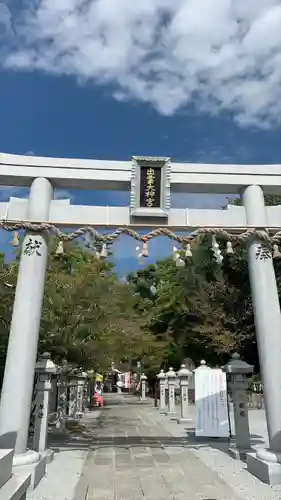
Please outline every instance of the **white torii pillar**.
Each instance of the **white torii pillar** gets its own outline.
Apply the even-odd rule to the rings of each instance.
[[[271,252],[259,238],[253,236],[248,244],[248,262],[257,341],[260,365],[264,391],[265,408],[270,450],[260,449],[254,454],[248,454],[247,459],[248,470],[261,480],[270,484],[281,484],[281,349],[281,314],[276,279]],[[259,185],[251,185],[244,190],[242,197],[245,208],[247,225],[251,225],[259,228],[268,227],[263,191]]]
[[[44,291],[45,276],[47,265],[48,252],[47,239],[43,233],[35,233],[26,232],[23,241],[12,318],[0,406],[0,434],[6,434],[7,447],[15,448],[14,465],[24,465],[36,463],[40,457],[34,450],[27,451],[27,444],[32,397],[39,331]],[[51,183],[46,178],[37,178],[32,182],[28,204],[28,220],[48,220],[53,191]]]

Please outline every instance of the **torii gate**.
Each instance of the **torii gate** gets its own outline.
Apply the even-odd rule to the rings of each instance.
[[[169,158],[156,157],[135,157],[126,162],[45,158],[0,154],[0,185],[31,186],[29,200],[11,198],[8,203],[0,203],[0,220],[10,224],[22,221],[40,224],[52,224],[57,227],[72,227],[87,226],[111,228],[124,227],[130,228],[147,227],[153,228],[162,227],[180,231],[202,227],[228,229],[232,232],[240,233],[249,228],[266,229],[274,233],[281,228],[281,207],[265,207],[264,194],[281,194],[281,165],[215,165],[172,163]],[[16,436],[14,464],[29,464],[38,461],[38,454],[27,450],[27,442],[31,401],[48,252],[46,231],[39,228],[37,234],[27,231],[23,241],[0,407],[0,434],[9,433]],[[271,252],[267,252],[266,259],[259,253],[264,242],[255,234],[248,239],[248,261],[260,363],[264,388],[266,414],[270,446],[270,450],[261,449],[248,461],[248,469],[263,480],[266,475],[281,484],[281,313]],[[69,200],[52,201],[53,191],[55,187],[64,188],[120,190],[131,190],[131,207],[107,207],[71,205]],[[230,206],[227,210],[171,209],[170,192],[231,193],[241,194],[244,206],[240,207]]]

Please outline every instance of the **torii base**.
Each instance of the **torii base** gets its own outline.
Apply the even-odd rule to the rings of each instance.
[[[259,458],[256,453],[247,453],[247,470],[261,481],[272,486],[281,485],[281,463],[275,462],[270,462]]]
[[[19,475],[31,474],[30,486],[29,489],[34,490],[37,486],[46,473],[47,456],[44,452],[44,454],[40,455],[39,459],[35,462],[31,463],[22,463],[18,465],[13,465],[12,472],[15,474],[21,474]],[[23,458],[25,454],[17,457]]]

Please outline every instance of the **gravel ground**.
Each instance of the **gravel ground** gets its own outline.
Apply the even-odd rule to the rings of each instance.
[[[246,500],[281,500],[281,487],[279,486],[272,487],[260,482],[256,477],[247,472],[245,464],[239,460],[235,460],[222,451],[209,447],[204,446],[204,448],[194,449],[192,450],[208,467],[217,472],[219,476],[237,492],[240,496]]]
[[[245,463],[239,460],[235,460],[228,455],[227,451],[228,445],[220,443],[219,449],[213,446],[204,444],[196,445],[189,449],[211,469],[217,472],[219,476],[239,494],[244,500],[281,500],[281,486],[276,486],[272,487],[261,482],[251,474],[247,472]],[[263,410],[254,410],[249,412],[250,427],[252,435],[257,439],[257,435],[260,441],[257,445],[253,440],[253,447],[268,446],[268,439],[265,420],[265,415]],[[180,425],[170,420],[165,416],[161,416],[157,410],[150,409],[151,418],[160,419],[165,427],[175,436],[181,436],[185,435],[184,425]],[[190,427],[194,426],[195,407],[190,407],[192,421]]]
[[[234,460],[225,452],[207,447],[194,451],[209,467],[216,470],[220,476],[248,500],[281,500],[281,485],[272,487],[261,482],[247,471],[245,463],[239,460]],[[268,447],[268,438],[265,414],[264,410],[251,410],[249,413],[250,428],[252,436],[255,436],[252,443],[253,448]],[[233,414],[231,418],[233,423]]]

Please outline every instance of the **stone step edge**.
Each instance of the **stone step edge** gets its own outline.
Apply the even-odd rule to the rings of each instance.
[[[13,449],[0,449],[0,490],[11,477],[12,473],[12,467],[14,451]]]
[[[30,484],[31,474],[20,474],[14,473],[8,481],[4,485],[0,490],[0,500],[21,500],[26,497],[24,496],[27,491]]]

